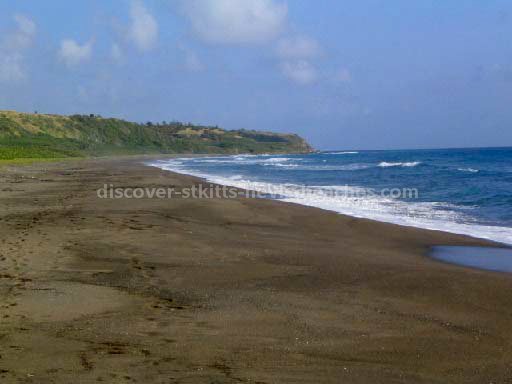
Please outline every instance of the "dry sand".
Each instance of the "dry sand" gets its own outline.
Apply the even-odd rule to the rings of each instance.
[[[170,199],[116,200],[98,199],[95,191],[107,182],[120,186],[174,186],[181,189],[201,180],[142,166],[139,159],[103,159],[0,169],[0,383],[11,383],[373,383],[512,383],[512,276],[445,264],[426,257],[429,247],[436,244],[485,244],[465,237],[362,220],[307,207],[260,199]]]

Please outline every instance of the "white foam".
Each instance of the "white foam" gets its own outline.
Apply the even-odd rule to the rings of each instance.
[[[278,158],[271,158],[262,160],[261,163],[278,163],[287,162],[292,160],[294,159],[288,158],[282,158],[276,157]]]
[[[274,164],[262,164],[265,166],[269,166],[283,168],[292,170],[303,171],[353,171],[367,169],[373,166],[369,164],[361,164],[357,163],[344,165],[307,165],[288,163],[276,163]]]
[[[278,163],[273,163],[271,164],[263,164],[263,166],[269,167],[273,167],[290,168],[298,168],[299,166],[298,164],[294,164]]]
[[[413,167],[418,165],[422,163],[418,161],[413,161],[415,162],[381,162],[377,165],[380,167],[385,167],[383,168],[390,167]]]
[[[459,171],[465,172],[476,173],[480,171],[478,169],[468,168],[458,168]]]
[[[400,200],[368,194],[369,189],[363,187],[331,186],[310,186],[306,187],[293,184],[276,184],[246,180],[242,175],[226,176],[218,176],[205,174],[190,170],[185,168],[181,159],[173,159],[166,162],[156,162],[148,164],[162,169],[203,178],[210,182],[270,194],[274,193],[280,195],[280,200],[324,209],[355,217],[368,219],[408,226],[442,231],[485,239],[508,244],[512,244],[512,229],[505,227],[480,225],[471,223],[471,219],[462,213],[452,209],[454,208],[462,209],[447,203],[433,202],[405,202]],[[333,193],[335,191],[343,193]]]
[[[344,155],[353,154],[357,154],[360,152],[354,151],[341,151],[339,152],[325,152],[322,154],[337,155]]]
[[[251,164],[270,165],[283,164],[294,160],[301,161],[301,159],[296,159],[284,157],[274,157],[266,158],[270,155],[266,155],[265,158],[260,158],[263,156],[249,155],[237,155],[233,156],[225,156],[205,157],[189,158],[188,160],[196,164],[206,163],[229,164],[239,164],[237,165],[245,164],[243,165]]]

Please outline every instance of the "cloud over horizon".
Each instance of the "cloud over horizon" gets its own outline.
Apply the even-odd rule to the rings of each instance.
[[[26,51],[32,44],[34,40],[36,32],[36,24],[28,17],[17,13],[13,18],[18,27],[13,32],[6,34],[0,42],[0,82],[15,82],[23,80],[27,77],[24,61],[24,56]]]
[[[200,39],[209,43],[232,44],[255,44],[264,43],[276,38],[285,26],[287,15],[287,4],[270,0],[184,0],[182,4],[184,12],[191,24],[193,30]]]
[[[130,13],[131,23],[129,29],[129,37],[139,51],[142,52],[149,51],[155,47],[158,39],[159,27],[157,22],[153,16],[145,6],[143,2],[139,0],[133,0],[130,7]]]
[[[278,41],[275,51],[277,56],[280,60],[280,68],[283,75],[293,82],[300,85],[309,85],[315,83],[319,77],[316,67],[312,62],[321,56],[323,52],[319,44],[315,39],[305,36],[286,37]]]
[[[182,7],[197,37],[208,44],[243,45],[267,44],[268,50],[273,48],[278,61],[278,66],[282,74],[292,82],[301,85],[308,85],[314,83],[319,77],[313,60],[321,56],[322,50],[318,42],[313,38],[303,35],[281,37],[288,27],[288,8],[286,3],[272,0],[183,0]],[[193,53],[186,52],[186,60],[190,68],[200,68]]]
[[[59,59],[63,62],[69,67],[72,67],[80,64],[90,59],[92,53],[93,41],[91,40],[81,45],[72,39],[65,39],[61,41],[60,48],[58,52]]]

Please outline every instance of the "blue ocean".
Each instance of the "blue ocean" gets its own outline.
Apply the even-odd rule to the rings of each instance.
[[[271,197],[290,202],[317,207],[353,216],[410,226],[452,232],[512,244],[512,148],[483,148],[473,149],[405,150],[369,151],[332,151],[301,155],[246,155],[174,158],[151,163],[160,168],[201,177],[215,183],[260,191]]]

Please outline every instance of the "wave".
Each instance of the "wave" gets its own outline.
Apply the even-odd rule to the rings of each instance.
[[[386,161],[378,163],[380,164],[377,165],[380,167],[388,168],[386,167],[414,167],[422,163],[418,161],[410,162],[384,162]]]
[[[359,152],[357,151],[341,151],[339,152],[325,152],[322,154],[336,155],[340,155],[355,154],[359,154]]]
[[[300,161],[302,159],[295,159],[284,157],[274,157],[266,158],[270,155],[237,155],[233,156],[221,156],[207,157],[185,158],[179,158],[175,160],[187,160],[195,164],[209,163],[216,164],[235,164],[239,165],[248,164],[260,164],[264,165],[268,164],[272,165],[273,164],[288,162],[294,160]]]
[[[247,180],[242,175],[224,176],[216,176],[186,169],[180,159],[176,159],[166,162],[156,162],[147,164],[162,169],[203,178],[210,182],[270,194],[274,191],[278,199],[283,201],[320,208],[355,217],[364,218],[401,225],[448,232],[482,238],[512,245],[512,230],[506,227],[472,224],[472,218],[461,212],[465,208],[446,203],[436,202],[407,202],[396,199],[383,197],[378,194],[366,193],[372,189],[355,186],[305,186],[293,184],[281,184]]]
[[[458,170],[463,172],[478,173],[479,171],[478,169],[468,168],[458,168]]]
[[[391,167],[413,167],[422,163],[418,161],[410,162],[381,162],[377,164],[361,163],[340,164],[332,165],[328,164],[324,165],[309,165],[302,158],[278,157],[269,155],[265,156],[257,155],[236,155],[234,156],[221,156],[207,157],[185,158],[179,158],[173,159],[174,162],[179,161],[184,161],[196,165],[206,164],[247,165],[258,165],[266,167],[273,167],[298,171],[356,171],[376,167],[386,168]],[[356,152],[335,152],[338,153],[358,153]],[[327,159],[322,161],[327,164]]]
[[[369,164],[358,163],[343,165],[310,165],[296,164],[276,163],[274,164],[262,164],[265,166],[269,166],[281,168],[290,170],[299,171],[354,171],[366,169],[373,167]]]
[[[289,158],[283,158],[278,157],[274,158],[264,159],[260,161],[259,162],[259,163],[266,164],[271,164],[287,162],[294,160],[295,159]]]

